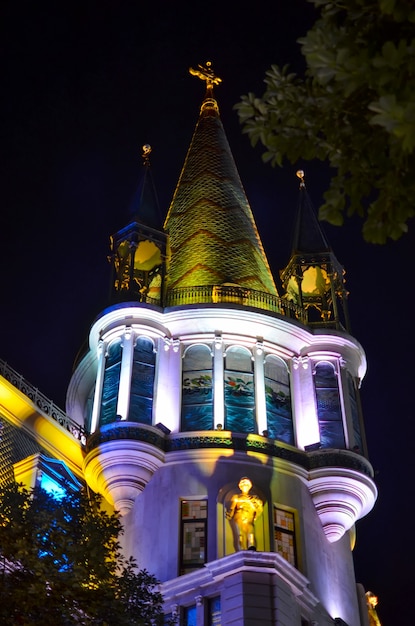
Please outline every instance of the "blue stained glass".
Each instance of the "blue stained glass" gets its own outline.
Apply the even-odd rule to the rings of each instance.
[[[315,379],[315,386],[318,418],[320,433],[320,440],[322,448],[345,448],[345,440],[342,419],[342,415],[338,385],[338,380],[333,366],[329,363],[319,363],[316,368]]]
[[[183,363],[182,390],[181,431],[204,430],[211,430],[213,426],[213,401],[212,378],[212,358],[210,349],[205,345],[196,345],[190,347],[186,353]]]
[[[101,426],[115,421],[119,387],[122,351],[120,340],[109,346],[106,360],[101,402],[100,423]]]
[[[184,617],[183,622],[184,626],[197,626],[196,616],[196,606],[191,606],[193,607],[185,607],[184,612],[183,619]]]
[[[183,431],[204,430],[211,430],[213,421],[213,407],[211,403],[210,405],[197,405],[183,406],[182,411],[182,423],[181,428]]]
[[[294,445],[294,439],[293,424],[291,414],[287,417],[276,412],[269,412],[267,414],[267,428],[269,433],[269,437],[278,440]]]
[[[227,406],[226,413],[225,428],[234,432],[251,433],[255,433],[256,431],[255,427],[254,412],[252,409],[243,407]]]
[[[221,600],[220,596],[209,599],[208,620],[208,626],[221,626],[222,623],[221,618]]]
[[[357,391],[354,385],[352,378],[348,372],[348,378],[349,398],[351,407],[352,419],[354,438],[354,445],[358,447],[362,451],[362,439],[360,426],[359,413],[357,401]]]
[[[236,432],[254,433],[256,431],[255,418],[255,400],[253,388],[253,374],[242,374],[238,375],[231,375],[227,374],[225,378],[225,405],[226,409],[225,428]]]
[[[319,422],[320,432],[320,440],[322,448],[339,448],[344,449],[345,445],[344,435],[343,430],[343,426],[341,422]]]
[[[137,422],[152,425],[152,416],[154,385],[155,371],[155,355],[152,342],[148,338],[140,337],[137,340],[134,350],[133,363],[130,394],[129,421]]]

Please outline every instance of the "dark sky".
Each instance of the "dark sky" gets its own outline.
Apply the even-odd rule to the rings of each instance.
[[[246,92],[262,93],[265,72],[273,64],[288,64],[299,73],[305,68],[297,40],[313,22],[313,7],[305,0],[285,2],[257,2],[244,9],[241,2],[136,2],[85,1],[81,2],[3,2],[0,12],[0,40],[2,64],[1,131],[0,294],[0,357],[63,409],[73,362],[95,316],[106,305],[109,283],[108,236],[126,223],[128,206],[141,172],[141,145],[152,144],[152,169],[163,214],[167,211],[192,135],[204,93],[204,84],[188,74],[188,68],[210,60],[223,82],[215,91],[224,125],[274,275],[287,264],[298,191],[297,167],[305,169],[308,192],[314,205],[318,209],[330,172],[321,163],[301,163],[276,169],[262,163],[259,149],[253,149],[243,134],[233,107]],[[381,247],[364,243],[358,219],[341,228],[322,226],[338,258],[345,268],[353,333],[367,351],[368,371],[361,390],[370,458],[376,472],[379,497],[373,511],[357,524],[356,579],[379,596],[378,612],[383,626],[410,622],[411,577],[404,573],[415,554],[412,527],[413,426],[414,342],[410,322],[413,277],[410,262],[415,245],[415,225],[404,239]]]

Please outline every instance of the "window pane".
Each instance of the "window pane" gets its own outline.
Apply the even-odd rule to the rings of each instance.
[[[351,408],[353,429],[354,441],[354,447],[363,452],[362,439],[360,426],[359,413],[357,399],[357,391],[353,380],[350,374],[348,372],[348,381],[349,397]]]
[[[292,565],[296,568],[295,532],[294,514],[288,511],[275,507],[274,508],[274,533],[275,551]]]
[[[212,381],[212,358],[210,350],[207,346],[199,345],[190,347],[187,351],[183,360],[182,383],[182,422],[181,431],[202,430],[211,430],[213,426],[213,404]]]
[[[253,364],[250,352],[242,347],[232,347],[227,352],[225,360],[225,408],[226,412],[225,425],[226,429],[232,430],[238,432],[256,432],[255,415],[255,402],[253,368]]]
[[[332,365],[328,363],[321,363],[317,365],[315,375],[315,386],[317,410],[320,432],[320,440],[322,448],[326,447],[345,448],[345,442],[339,391],[338,386],[338,380],[336,374]]]
[[[219,596],[209,599],[208,604],[208,626],[221,626],[222,623],[221,618],[221,600]]]
[[[202,567],[206,560],[206,540],[207,500],[184,500],[181,504],[181,562],[180,573],[183,574]]]
[[[129,417],[129,421],[151,424],[152,420],[153,395],[154,391],[155,363],[155,356],[154,347],[152,341],[145,337],[138,337],[134,350],[130,398]]]
[[[183,622],[184,626],[197,626],[196,617],[196,606],[193,606],[189,607],[185,607],[183,611]]]
[[[291,400],[288,371],[284,363],[278,359],[272,357],[268,357],[264,366],[266,407],[267,415],[267,430],[271,438],[280,440],[293,445],[294,441]]]
[[[122,353],[121,342],[118,340],[109,346],[105,364],[105,369],[102,393],[100,420],[100,425],[104,425],[115,421],[118,396]]]

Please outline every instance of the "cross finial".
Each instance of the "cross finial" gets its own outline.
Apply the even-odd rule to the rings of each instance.
[[[146,144],[142,146],[142,151],[143,165],[148,166],[150,163],[150,156],[152,149],[150,145],[148,144]]]
[[[206,81],[207,90],[211,92],[213,85],[217,85],[221,83],[222,79],[215,75],[211,67],[211,62],[207,61],[205,65],[206,66],[198,65],[197,69],[189,68],[189,74],[196,76],[202,80]]]
[[[296,173],[297,176],[300,180],[300,188],[304,188],[305,186],[305,174],[303,170],[298,170]]]

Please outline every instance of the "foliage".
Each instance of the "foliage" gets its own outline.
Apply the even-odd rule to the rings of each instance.
[[[250,92],[235,105],[244,133],[248,133],[252,146],[261,143],[266,149],[262,160],[281,166],[285,158],[293,164],[300,159],[326,161],[334,170],[334,175],[324,195],[325,202],[319,212],[319,217],[337,225],[343,224],[345,215],[359,214],[363,220],[363,236],[366,241],[384,244],[389,238],[395,240],[408,230],[408,223],[414,215],[415,176],[415,5],[412,0],[310,0],[319,12],[318,18],[305,37],[299,40],[307,68],[303,79],[290,72],[288,66],[273,65],[265,75],[266,90],[261,98]]]
[[[27,626],[65,626],[69,625],[92,626],[119,626],[163,624],[162,597],[157,590],[158,581],[145,570],[138,570],[133,559],[124,559],[118,539],[123,530],[118,514],[108,514],[100,508],[101,496],[84,492],[69,493],[58,499],[39,488],[29,491],[21,485],[13,484],[0,489],[0,623]]]

